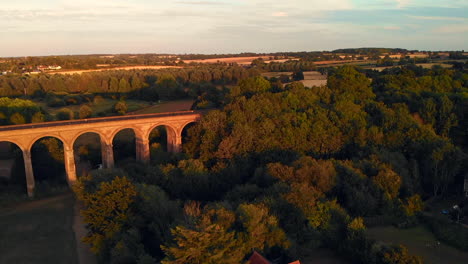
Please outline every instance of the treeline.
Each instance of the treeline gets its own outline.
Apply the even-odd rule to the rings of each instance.
[[[99,65],[104,65],[107,67],[131,65],[164,65],[173,64],[177,59],[177,55],[159,54],[140,54],[136,55],[130,54],[117,54],[113,55],[72,55],[50,56],[25,57],[15,58],[4,58],[0,64],[0,71],[5,71],[10,70],[14,72],[21,72],[22,68],[29,69],[34,69],[38,66],[43,65],[57,65],[62,67],[62,69],[94,69],[99,68]]]
[[[331,52],[336,53],[354,54],[365,55],[374,54],[395,53],[400,53],[417,52],[417,50],[410,51],[406,49],[396,48],[348,48],[346,49],[340,49],[334,50]]]
[[[450,193],[460,193],[464,174],[467,170],[466,155],[449,136],[456,125],[451,123],[447,135],[423,121],[407,102],[387,102],[386,92],[389,88],[399,92],[405,87],[390,86],[387,90],[378,88],[376,79],[372,81],[354,67],[343,66],[330,73],[327,86],[310,89],[297,82],[283,86],[255,76],[243,80],[224,95],[224,107],[210,112],[189,130],[183,155],[147,166],[127,163],[122,170],[114,171],[101,170],[81,179],[75,189],[79,198],[85,202],[84,216],[90,231],[85,239],[104,263],[244,263],[254,248],[276,262],[285,263],[304,257],[318,248],[331,248],[353,263],[422,263],[421,259],[410,254],[402,246],[384,246],[368,239],[364,233],[369,218],[386,218],[389,223],[404,227],[412,226],[422,219],[417,216],[424,208],[423,199]],[[445,102],[434,110],[436,116],[445,115]],[[464,93],[454,86],[444,93]],[[456,113],[453,107],[448,115]]]
[[[224,84],[234,84],[239,80],[259,74],[258,70],[254,69],[248,69],[238,66],[225,66],[216,65],[212,66],[155,70],[115,71],[93,72],[80,74],[68,75],[57,74],[53,75],[43,74],[26,76],[12,75],[0,76],[0,96],[31,96],[42,97],[48,93],[98,93],[102,94],[111,93],[131,93],[137,91],[141,91],[140,98],[146,98],[149,93],[151,100],[158,99],[169,99],[182,96],[189,96],[189,91],[185,88],[193,85],[199,85],[203,83]]]
[[[316,69],[316,65],[311,61],[299,60],[291,60],[284,62],[277,62],[271,61],[273,62],[266,63],[261,59],[257,59],[252,62],[252,66],[256,68],[263,70],[261,71],[274,72],[288,72],[309,71],[314,70]]]

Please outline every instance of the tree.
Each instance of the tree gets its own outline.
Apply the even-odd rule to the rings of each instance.
[[[43,113],[41,112],[37,112],[34,114],[33,115],[31,119],[31,123],[38,123],[43,122],[45,121],[45,117]]]
[[[379,253],[380,261],[379,263],[388,264],[422,264],[423,262],[421,258],[421,257],[409,255],[408,250],[407,248],[401,245],[397,245],[399,246],[384,247]]]
[[[386,166],[385,165],[373,179],[373,182],[384,192],[385,196],[386,197],[390,200],[394,199],[398,196],[402,181],[400,176],[391,169]]]
[[[114,111],[119,114],[122,115],[124,115],[127,111],[127,105],[125,101],[122,100],[118,102],[114,105]]]
[[[264,92],[265,92],[271,89],[271,85],[269,81],[267,81],[264,77],[258,76],[254,76],[256,77],[252,77],[242,80],[239,82],[240,92],[242,95],[246,95],[250,96],[255,93]]]
[[[335,101],[344,100],[351,100],[357,103],[365,102],[365,101],[376,98],[372,90],[370,86],[370,82],[367,77],[363,74],[357,71],[355,67],[351,66],[343,66],[338,68],[335,72],[328,77],[327,85],[334,93]]]
[[[94,253],[100,253],[106,242],[119,232],[128,219],[130,214],[130,206],[134,201],[137,194],[135,187],[126,177],[115,177],[111,182],[102,182],[97,186],[95,190],[89,190],[89,183],[92,179],[92,175],[80,177],[77,183],[73,188],[77,196],[84,204],[86,209],[81,212],[85,222],[88,226],[89,232],[83,239],[84,242],[90,244],[91,248]]]
[[[167,258],[161,263],[166,264],[196,264],[200,263],[215,264],[219,263],[236,264],[241,262],[247,252],[243,245],[243,240],[239,237],[235,231],[229,230],[234,223],[235,219],[234,213],[222,208],[218,209],[211,209],[205,210],[205,213],[201,215],[188,215],[197,219],[194,228],[189,228],[182,226],[178,226],[170,231],[173,236],[176,244],[172,246],[162,246],[163,251],[167,254]]]
[[[56,115],[56,118],[59,120],[70,120],[74,119],[74,112],[68,108],[61,108]]]
[[[91,117],[92,113],[92,109],[88,105],[84,105],[80,107],[79,112],[79,118],[82,119]]]
[[[304,80],[304,73],[301,71],[296,71],[298,72],[294,72],[292,76],[293,80],[296,81]]]
[[[21,114],[17,112],[15,113],[13,113],[10,117],[10,122],[15,125],[21,124],[25,124],[26,122],[25,117]]]

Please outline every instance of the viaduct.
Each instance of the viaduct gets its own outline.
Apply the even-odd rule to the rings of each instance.
[[[6,141],[17,145],[21,150],[23,155],[26,178],[27,192],[30,197],[34,195],[35,182],[31,158],[31,151],[33,144],[42,138],[47,137],[53,137],[58,139],[63,143],[64,151],[64,162],[68,184],[73,185],[76,180],[76,174],[74,150],[74,144],[79,136],[90,132],[99,135],[101,144],[102,163],[104,168],[112,168],[114,165],[113,148],[113,140],[116,134],[122,130],[127,129],[132,129],[135,135],[136,145],[136,159],[143,162],[150,161],[149,136],[152,130],[159,126],[165,126],[167,133],[167,150],[170,152],[179,152],[182,144],[182,131],[187,124],[197,122],[201,116],[201,112],[195,111],[183,111],[177,112],[109,117],[39,123],[19,125],[3,126],[0,127],[0,141]]]

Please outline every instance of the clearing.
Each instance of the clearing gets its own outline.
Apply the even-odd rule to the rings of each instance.
[[[58,264],[62,263],[77,264],[78,260],[74,233],[72,229],[75,199],[71,193],[67,194],[41,200],[25,202],[8,209],[3,209],[0,215],[0,263],[9,263],[22,264],[39,263]]]
[[[327,77],[326,75],[322,75],[320,72],[316,71],[305,71],[303,72],[304,76],[304,80],[301,80],[305,87],[310,87],[326,85],[327,83]],[[270,78],[274,77],[278,78],[282,75],[292,76],[293,72],[265,72],[267,73],[262,73],[262,76],[265,77]]]
[[[376,227],[367,229],[366,233],[369,237],[378,241],[384,244],[401,244],[407,247],[410,253],[416,255],[423,257],[424,263],[433,264],[445,263],[448,264],[455,264],[468,263],[468,252],[461,251],[438,241],[430,231],[421,226],[405,229],[400,229],[390,226],[385,227]]]
[[[186,111],[190,110],[194,102],[194,100],[189,99],[191,100],[184,100],[172,101],[162,102],[155,105],[151,105],[132,112],[126,113],[129,114],[141,114],[160,113],[169,112]]]

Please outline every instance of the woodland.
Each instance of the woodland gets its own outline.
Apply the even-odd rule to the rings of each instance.
[[[305,87],[299,80],[302,72],[316,68],[306,60],[267,65],[258,60],[247,68],[234,65],[198,65],[177,69],[94,72],[77,75],[0,76],[0,95],[11,98],[0,98],[0,117],[2,125],[121,114],[122,105],[111,113],[86,112],[52,117],[34,102],[38,100],[50,105],[67,106],[93,100],[96,96],[120,98],[120,103],[133,97],[150,101],[190,98],[195,100],[194,109],[209,109],[202,119],[190,128],[185,136],[182,153],[166,153],[147,164],[127,160],[114,169],[100,169],[81,176],[73,191],[86,208],[82,212],[89,233],[83,240],[89,244],[101,263],[245,263],[254,249],[279,264],[307,257],[317,248],[331,249],[351,263],[423,263],[423,259],[415,255],[404,246],[379,243],[367,237],[365,231],[370,226],[391,225],[401,228],[425,226],[441,241],[462,251],[468,251],[468,229],[459,222],[468,219],[468,202],[464,199],[463,184],[468,172],[468,63],[459,63],[448,69],[436,66],[427,69],[406,61],[401,66],[378,71],[348,65],[320,69],[327,77],[327,85],[319,87]],[[426,210],[433,202],[442,201],[449,197],[458,199],[460,207],[457,217],[433,215]],[[289,80],[260,77],[263,71],[282,70],[295,72]],[[53,157],[54,142],[43,145]]]

